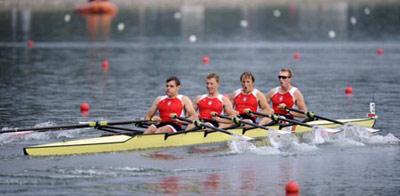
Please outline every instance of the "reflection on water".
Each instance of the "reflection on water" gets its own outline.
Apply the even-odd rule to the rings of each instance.
[[[108,40],[109,36],[111,23],[114,16],[108,15],[84,15],[87,27],[87,31],[89,32],[90,37],[92,41],[101,40],[106,41],[104,40]]]
[[[400,24],[399,26],[400,3],[391,3],[340,1],[309,1],[305,2],[291,1],[278,3],[260,3],[255,6],[244,3],[232,4],[226,3],[226,6],[211,6],[207,4],[191,4],[175,5],[166,7],[143,5],[134,6],[121,3],[119,15],[114,17],[109,15],[96,16],[92,15],[80,16],[73,13],[73,9],[39,10],[30,6],[14,6],[0,11],[0,25],[4,28],[0,29],[0,41],[6,42],[13,41],[24,41],[30,38],[43,41],[82,41],[91,40],[99,35],[100,40],[106,40],[110,32],[111,40],[118,41],[139,41],[145,39],[173,39],[186,42],[190,35],[196,35],[199,41],[230,41],[235,40],[250,41],[257,40],[278,41],[353,40],[399,40]],[[124,29],[118,26],[124,23]],[[87,31],[83,28],[86,23]]]

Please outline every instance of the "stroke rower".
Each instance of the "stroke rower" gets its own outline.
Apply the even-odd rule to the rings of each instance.
[[[234,117],[236,113],[233,109],[232,104],[229,98],[219,93],[219,89],[220,81],[219,75],[215,73],[211,73],[206,76],[205,80],[206,88],[209,93],[197,96],[194,102],[194,106],[196,110],[198,110],[199,115],[199,119],[205,122],[211,123],[215,127],[225,128],[230,126],[234,123],[228,120],[213,116],[212,113],[223,114]]]
[[[292,108],[297,107],[297,109],[307,113],[307,107],[303,96],[300,90],[291,84],[293,76],[293,71],[289,68],[283,68],[279,71],[278,78],[280,86],[274,88],[269,91],[266,95],[267,101],[272,104],[272,108],[275,114],[282,115],[289,119],[293,119],[294,117],[305,118],[305,115],[295,112],[291,112],[284,109],[285,107]]]
[[[182,117],[186,113],[189,118],[195,120],[197,116],[192,103],[190,99],[186,96],[179,94],[180,85],[180,81],[177,77],[173,76],[166,80],[165,95],[157,97],[148,111],[145,117],[145,120],[161,121],[156,125],[151,125],[145,130],[144,134],[159,133],[173,133],[182,130],[182,124],[183,123],[171,118],[172,115],[175,114]],[[186,128],[189,129],[193,127],[193,125],[190,125]],[[158,110],[159,114],[159,117],[155,115]]]
[[[239,115],[243,119],[247,119],[253,122],[256,122],[256,117],[248,114],[248,110],[256,112],[259,111],[266,114],[272,114],[272,110],[268,104],[266,98],[263,93],[254,87],[255,79],[254,75],[250,72],[243,72],[240,77],[242,88],[235,90],[230,96],[234,108]],[[259,123],[261,125],[265,125],[272,121],[268,118],[262,118]]]

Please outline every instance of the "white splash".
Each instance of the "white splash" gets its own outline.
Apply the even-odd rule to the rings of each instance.
[[[304,134],[298,138],[295,134],[285,134],[278,132],[271,132],[262,146],[256,146],[248,142],[243,142],[233,141],[228,144],[232,152],[241,153],[249,152],[261,155],[271,155],[280,154],[285,155],[306,153],[313,152],[319,149],[320,146],[326,145],[330,145],[342,147],[362,147],[372,145],[400,145],[400,139],[390,133],[385,136],[377,134],[379,130],[357,126],[349,124],[337,128],[336,129],[320,127],[314,127],[312,131]]]
[[[400,144],[400,139],[396,137],[392,134],[390,133],[385,136],[374,134],[374,133],[378,131],[374,129],[361,127],[348,124],[347,124],[342,127],[344,130],[342,135],[341,133],[341,136],[364,144],[384,144],[393,145]]]
[[[9,133],[0,134],[0,145],[2,144],[15,143],[26,141],[38,141],[36,140],[43,141],[53,139],[64,139],[73,138],[81,134],[81,132],[85,130],[86,129],[71,129],[73,130],[47,131],[43,132],[35,131],[11,132]],[[38,128],[52,126],[56,126],[56,124],[52,122],[42,122],[44,123],[39,123],[33,126],[34,128]],[[9,129],[6,127],[2,129]]]
[[[229,149],[232,151],[229,153],[242,153],[247,152],[253,150],[257,148],[255,145],[248,141],[240,140],[232,140],[228,142]]]
[[[302,141],[306,143],[310,143],[318,145],[325,144],[332,144],[342,146],[364,146],[370,144],[398,144],[400,140],[391,134],[386,135],[388,136],[382,136],[376,134],[379,130],[357,126],[349,124],[346,125],[339,127],[336,129],[331,129],[320,127],[314,127],[312,131],[303,135]]]

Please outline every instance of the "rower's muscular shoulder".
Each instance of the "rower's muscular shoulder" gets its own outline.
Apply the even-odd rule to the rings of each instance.
[[[159,102],[163,99],[164,99],[165,96],[159,96],[154,100],[154,104],[158,105]]]

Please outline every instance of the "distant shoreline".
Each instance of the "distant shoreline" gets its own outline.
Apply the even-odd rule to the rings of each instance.
[[[383,1],[379,0],[150,0],[110,0],[121,8],[129,9],[134,8],[146,8],[150,7],[162,9],[178,9],[183,6],[203,6],[207,8],[222,8],[243,7],[250,8],[262,6],[274,6],[292,4],[303,5],[312,4],[316,5],[327,4],[335,4],[340,3],[369,5],[392,4],[400,4],[399,0],[387,0]],[[84,0],[2,0],[0,3],[0,10],[21,9],[27,8],[33,10],[47,10],[51,9],[58,10],[66,10],[75,8],[75,7],[88,1]]]

